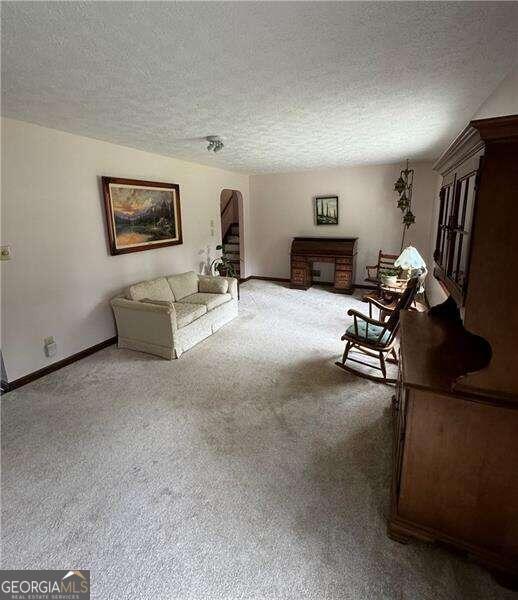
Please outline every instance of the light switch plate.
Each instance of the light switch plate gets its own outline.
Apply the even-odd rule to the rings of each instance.
[[[11,259],[12,257],[12,251],[11,246],[10,244],[0,245],[0,260],[6,261]]]
[[[53,336],[49,336],[45,338],[44,339],[44,352],[47,357],[52,357],[56,355],[57,351],[57,345]]]

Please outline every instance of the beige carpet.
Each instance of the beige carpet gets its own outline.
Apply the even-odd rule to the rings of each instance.
[[[350,376],[333,365],[343,348],[339,339],[347,323],[347,307],[366,308],[359,300],[315,288],[305,293],[267,282],[249,281],[241,287],[241,317],[172,363],[143,354],[109,348],[2,398],[3,568],[91,568],[93,599],[256,599],[424,600],[517,598],[496,585],[484,570],[442,549],[419,544],[399,545],[386,536],[391,460],[390,388]]]

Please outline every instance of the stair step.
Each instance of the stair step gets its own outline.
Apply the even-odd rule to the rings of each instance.
[[[224,243],[239,244],[239,236],[237,235],[227,235]]]
[[[232,225],[229,230],[229,232],[233,235],[239,236],[239,226],[237,225]]]
[[[234,244],[230,243],[230,244],[225,243],[223,246],[224,253],[225,252],[235,252],[239,253],[239,244]]]

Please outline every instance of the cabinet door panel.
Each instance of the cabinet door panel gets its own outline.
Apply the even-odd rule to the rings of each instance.
[[[456,206],[455,199],[455,185],[451,184],[447,189],[447,199],[444,229],[445,233],[444,248],[444,257],[443,264],[448,275],[450,275],[452,271],[452,255],[454,242],[452,234],[452,222],[454,218],[455,206]]]
[[[452,213],[450,219],[449,228],[451,243],[451,249],[448,262],[447,274],[453,281],[458,282],[458,271],[462,245],[463,226],[464,216],[466,191],[468,184],[467,177],[457,181]]]
[[[476,172],[469,175],[466,179],[466,183],[465,196],[463,204],[463,210],[462,221],[458,224],[462,232],[460,236],[459,245],[459,251],[456,280],[461,287],[465,288],[467,280],[469,265],[469,254],[476,192],[477,173]]]
[[[440,278],[459,303],[463,303],[467,283],[470,249],[470,239],[476,192],[478,158],[470,162],[471,170],[463,168],[461,178],[454,174],[448,177],[448,183],[441,188],[434,260],[440,268]]]
[[[449,223],[453,202],[453,188],[454,186],[453,182],[451,184],[442,188],[440,192],[440,204],[438,224],[437,229],[436,248],[434,254],[434,258],[437,264],[446,270],[447,262],[448,264]]]
[[[518,558],[518,522],[516,515],[518,504],[518,481],[514,475],[518,461],[518,447],[515,442],[518,425],[518,411],[469,401],[465,399],[412,389],[409,396],[398,508],[399,515],[403,518],[449,536],[459,541],[478,545],[496,553],[505,553]]]
[[[448,277],[459,286],[460,290],[464,288],[467,280],[467,274],[469,255],[469,246],[476,188],[476,180],[477,172],[472,172],[457,181],[455,200],[449,228],[451,241],[447,273]]]

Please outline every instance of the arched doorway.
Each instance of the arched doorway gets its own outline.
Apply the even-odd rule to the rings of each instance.
[[[244,276],[244,252],[243,217],[243,201],[242,194],[237,190],[223,189],[220,196],[221,237],[223,248],[223,254],[233,265],[236,276],[241,280]]]

